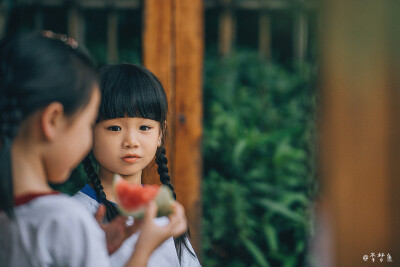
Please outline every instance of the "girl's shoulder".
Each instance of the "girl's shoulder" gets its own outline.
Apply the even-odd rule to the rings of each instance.
[[[6,217],[4,213],[0,215],[0,235],[11,243],[10,253],[4,255],[12,265],[23,266],[18,263],[29,262],[36,266],[58,266],[62,264],[70,266],[109,266],[109,261],[104,233],[96,221],[93,215],[86,211],[77,201],[73,200],[70,196],[62,194],[50,194],[34,197],[29,197],[26,202],[20,203],[15,208],[15,218],[11,220]],[[6,248],[6,244],[3,244],[0,240],[0,248]],[[19,251],[15,255],[11,251]]]
[[[27,201],[22,201],[14,208],[19,216],[26,216],[32,218],[37,217],[41,218],[46,217],[71,217],[71,219],[85,219],[88,217],[92,217],[89,213],[84,210],[82,206],[68,195],[60,193],[56,193],[54,194],[49,194],[36,196],[30,196],[26,197]]]

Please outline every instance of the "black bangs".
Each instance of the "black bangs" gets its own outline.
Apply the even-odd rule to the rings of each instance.
[[[167,101],[166,96],[161,84],[155,76],[146,69],[140,66],[129,64],[122,64],[118,65],[108,65],[104,66],[99,69],[100,81],[100,88],[102,92],[102,99],[99,111],[99,121],[103,120],[127,117],[134,117],[150,119],[163,123],[166,119],[167,111]]]

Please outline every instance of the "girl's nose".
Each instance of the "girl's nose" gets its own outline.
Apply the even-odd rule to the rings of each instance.
[[[123,148],[134,148],[139,146],[139,143],[137,138],[136,138],[134,133],[127,133],[124,138],[123,142],[122,143]]]

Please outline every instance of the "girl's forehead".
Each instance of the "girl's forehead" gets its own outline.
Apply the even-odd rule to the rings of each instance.
[[[147,118],[135,117],[131,117],[125,116],[127,117],[120,118],[108,119],[99,121],[99,123],[151,123],[155,124],[159,123],[158,121],[151,119]]]

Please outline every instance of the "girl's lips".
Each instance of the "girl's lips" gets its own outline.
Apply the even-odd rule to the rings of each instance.
[[[140,157],[134,156],[126,156],[122,158],[121,158],[124,162],[128,163],[132,163],[136,162],[139,158]]]

